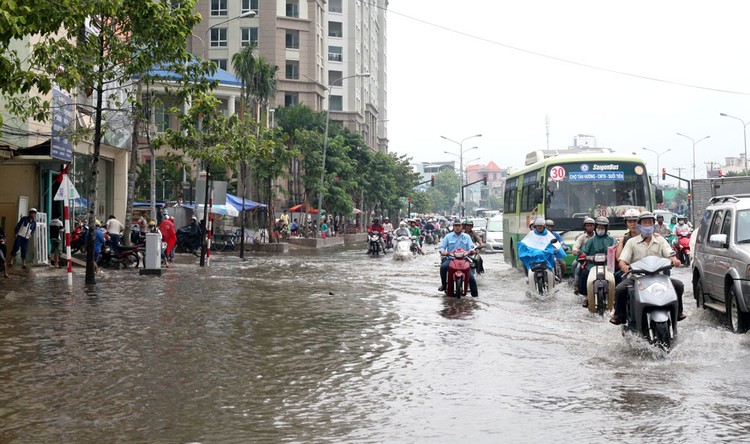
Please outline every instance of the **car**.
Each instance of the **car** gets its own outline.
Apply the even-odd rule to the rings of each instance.
[[[485,253],[503,252],[503,215],[492,217],[488,222],[486,230],[486,244]]]
[[[750,193],[736,195],[718,196],[711,199],[697,231],[693,256],[692,283],[697,306],[718,311],[726,315],[726,321],[731,330],[737,333],[743,333],[750,329]]]
[[[678,215],[667,210],[656,209],[653,213],[655,217],[662,216],[664,217],[664,220],[665,224],[669,224],[671,220],[672,217],[676,217]]]

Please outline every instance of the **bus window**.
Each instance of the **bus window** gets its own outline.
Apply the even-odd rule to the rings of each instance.
[[[539,187],[539,171],[533,171],[535,172],[526,173],[523,177],[523,188],[521,194],[521,212],[530,212],[536,207],[536,203],[535,199],[536,191]]]
[[[517,191],[517,185],[518,183],[517,178],[513,178],[506,181],[504,196],[504,212],[509,213],[513,213],[516,211]]]

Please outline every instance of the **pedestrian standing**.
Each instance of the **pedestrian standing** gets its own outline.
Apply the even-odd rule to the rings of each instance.
[[[60,217],[55,217],[50,223],[50,228],[49,232],[50,236],[52,260],[51,261],[57,269],[59,267],[59,259],[62,253],[62,237],[64,233],[64,226],[63,222],[58,218]]]
[[[165,216],[164,220],[160,223],[158,228],[161,234],[163,240],[166,244],[165,257],[170,263],[173,256],[173,249],[176,243],[176,230],[173,222],[172,221],[173,217],[169,217]]]
[[[7,271],[7,264],[6,257],[7,253],[6,240],[5,234],[0,229],[0,269],[2,272],[4,278],[9,278],[9,275]]]
[[[110,215],[106,223],[106,230],[109,236],[111,244],[112,255],[114,256],[118,254],[122,234],[124,230],[124,226],[120,221],[116,219],[114,215]]]
[[[29,240],[36,228],[36,223],[35,219],[37,212],[36,208],[31,208],[28,213],[28,215],[21,218],[15,228],[15,241],[11,253],[11,257],[9,265],[7,266],[12,267],[15,257],[20,249],[22,261],[22,268],[26,270],[26,256],[28,249]]]
[[[99,220],[95,220],[94,241],[94,264],[95,272],[98,273],[99,272],[99,268],[98,264],[100,260],[101,251],[106,241],[105,238],[104,233],[102,230],[101,223]]]

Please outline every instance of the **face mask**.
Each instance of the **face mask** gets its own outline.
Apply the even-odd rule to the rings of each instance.
[[[655,226],[644,226],[638,225],[637,228],[638,233],[645,237],[649,237],[653,235]]]
[[[598,229],[596,229],[596,235],[602,237],[600,236],[604,236],[606,233],[606,229],[600,228]]]

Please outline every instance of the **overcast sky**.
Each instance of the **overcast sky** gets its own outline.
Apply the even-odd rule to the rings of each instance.
[[[390,0],[388,18],[388,131],[390,151],[411,156],[417,162],[456,159],[443,151],[458,152],[458,146],[440,138],[441,134],[456,141],[480,132],[483,136],[464,143],[464,148],[480,147],[464,155],[464,162],[480,156],[483,163],[492,160],[501,166],[522,166],[526,152],[546,148],[545,116],[550,120],[549,148],[567,148],[578,133],[596,136],[598,145],[643,157],[652,172],[656,171],[656,155],[642,150],[643,146],[659,152],[672,149],[660,157],[660,166],[675,174],[673,168],[684,167],[683,176],[691,179],[693,142],[675,134],[679,132],[696,139],[711,136],[696,145],[696,178],[705,177],[705,162],[721,161],[744,151],[742,122],[718,115],[723,112],[750,122],[750,34],[747,21],[750,16],[750,1],[673,1],[531,0],[527,1],[485,0]]]

